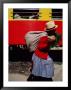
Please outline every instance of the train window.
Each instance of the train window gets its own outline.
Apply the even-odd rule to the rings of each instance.
[[[56,20],[60,19],[61,20],[63,16],[62,15],[62,9],[52,9],[52,19],[56,19]]]
[[[35,8],[30,9],[32,8],[28,9],[29,8],[25,9],[13,9],[13,19],[38,19],[39,15],[38,16],[39,9],[33,9]]]

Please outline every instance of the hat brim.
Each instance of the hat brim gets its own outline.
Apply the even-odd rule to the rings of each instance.
[[[52,28],[47,28],[47,31],[49,31],[57,28],[59,26],[57,25],[56,25]]]
[[[59,27],[57,26],[59,25],[55,25],[55,28]]]

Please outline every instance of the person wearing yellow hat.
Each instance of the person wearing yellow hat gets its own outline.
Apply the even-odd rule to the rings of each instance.
[[[52,81],[52,77],[54,76],[54,66],[53,59],[50,57],[48,52],[50,47],[53,41],[54,42],[56,40],[55,33],[56,30],[55,30],[57,27],[57,25],[55,25],[54,21],[50,21],[46,23],[46,30],[43,32],[47,32],[48,36],[44,36],[40,38],[36,49],[34,52],[33,57],[32,55],[33,66],[32,73],[27,80],[28,81]]]

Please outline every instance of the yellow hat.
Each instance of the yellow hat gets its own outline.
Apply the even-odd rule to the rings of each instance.
[[[49,29],[57,28],[59,26],[54,24],[56,23],[54,21],[50,21],[46,23],[46,27],[49,31]]]

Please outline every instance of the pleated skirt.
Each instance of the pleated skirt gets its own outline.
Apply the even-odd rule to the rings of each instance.
[[[39,58],[39,57],[35,55],[35,52],[32,57],[33,65],[32,74],[36,76],[39,76],[48,78],[52,78],[54,75],[54,64],[52,59],[49,55],[47,59],[47,60]]]

